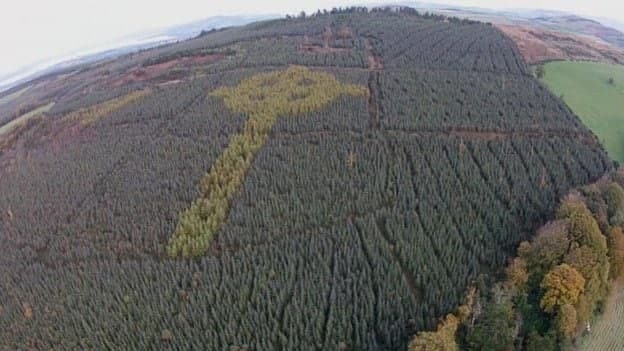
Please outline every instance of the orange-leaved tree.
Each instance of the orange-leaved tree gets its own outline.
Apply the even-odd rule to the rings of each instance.
[[[567,304],[571,305],[575,305],[578,301],[580,295],[584,290],[585,280],[579,272],[568,264],[562,264],[555,267],[546,274],[540,286],[545,291],[540,303],[541,308],[548,313],[553,313],[557,311],[559,307]]]
[[[423,332],[418,333],[410,343],[407,351],[458,351],[458,346],[455,337],[459,325],[459,321],[456,316],[452,314],[448,314],[444,320],[438,326],[437,331]]]

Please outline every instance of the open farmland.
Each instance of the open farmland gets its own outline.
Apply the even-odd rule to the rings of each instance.
[[[624,126],[622,122],[624,117],[624,66],[585,62],[553,62],[545,65],[546,72],[544,80],[548,87],[556,94],[561,96],[568,105],[599,138],[612,158],[620,162],[624,162]]]
[[[490,25],[418,15],[409,10],[364,12],[358,9],[312,17],[269,21],[209,33],[194,39],[131,55],[53,80],[55,88],[45,93],[56,105],[0,152],[0,303],[0,349],[220,350],[404,350],[414,332],[432,328],[440,317],[458,307],[475,278],[505,264],[517,246],[552,214],[559,199],[572,188],[598,178],[614,167],[598,140],[564,104],[535,79],[512,41]],[[173,61],[164,71],[147,68]],[[183,59],[215,54],[208,60]]]

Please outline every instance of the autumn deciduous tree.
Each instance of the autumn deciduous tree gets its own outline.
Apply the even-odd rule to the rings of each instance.
[[[557,314],[556,322],[557,330],[562,337],[567,339],[572,338],[575,334],[576,328],[578,324],[577,313],[573,305],[567,304],[563,304],[560,308]]]
[[[577,303],[580,295],[584,290],[585,280],[579,272],[568,264],[562,264],[553,268],[544,278],[540,286],[545,292],[539,304],[545,312],[552,313],[556,312],[559,307],[568,304],[573,305]]]
[[[604,193],[604,198],[607,205],[608,216],[610,224],[616,226],[624,225],[624,190],[621,186],[614,182],[611,182],[605,186],[603,191]]]
[[[561,208],[566,207],[568,209],[559,212],[567,213],[565,217],[568,221],[569,225],[569,234],[570,240],[578,242],[579,245],[586,245],[599,252],[605,252],[606,254],[607,246],[606,239],[600,230],[598,224],[590,211],[583,203],[569,206],[569,207],[564,203]]]
[[[624,277],[624,233],[621,227],[612,227],[608,234],[609,251],[608,255],[610,261],[611,277],[616,279]]]
[[[477,294],[477,289],[474,287],[472,287],[467,295],[466,300],[466,304],[462,305],[457,309],[456,316],[458,319],[459,323],[466,323],[471,316],[473,316],[473,312],[476,315],[475,306]]]
[[[577,317],[579,323],[582,324],[590,321],[593,315],[594,311],[595,305],[590,297],[583,293],[579,297],[578,301],[576,305]]]
[[[608,278],[609,266],[607,260],[607,250],[598,251],[585,244],[572,250],[569,255],[565,258],[564,262],[572,267],[582,274],[585,280],[585,284],[584,293],[587,298],[590,305],[590,309],[593,311],[598,303],[605,298],[608,293]]]
[[[481,317],[473,328],[469,329],[466,336],[467,349],[472,351],[501,350],[499,351],[513,350],[515,323],[513,304],[509,301],[503,301],[499,303],[493,302],[487,305]]]
[[[624,167],[620,167],[612,176],[613,181],[622,187],[624,187]]]
[[[574,338],[580,326],[591,320],[601,303],[607,296],[609,284],[609,272],[614,279],[617,275],[624,275],[624,234],[621,227],[615,225],[618,214],[624,212],[624,192],[619,185],[603,180],[572,193],[562,202],[557,214],[558,219],[543,226],[532,241],[521,243],[518,249],[518,257],[511,261],[505,270],[506,280],[503,287],[514,296],[512,314],[520,312],[521,328],[520,334],[524,351],[552,351],[560,349]],[[501,313],[493,313],[500,299],[494,298],[474,327],[467,326],[463,344],[470,350],[506,350],[513,346],[514,334],[507,333],[510,325]],[[542,314],[539,307],[550,315]]]
[[[557,339],[555,333],[552,331],[545,335],[541,335],[535,331],[533,331],[527,336],[525,350],[528,351],[553,351],[557,350]]]
[[[477,289],[473,286],[469,291],[466,297],[466,303],[458,308],[456,314],[448,314],[443,321],[438,324],[436,331],[424,332],[420,332],[413,338],[408,347],[408,351],[454,351],[459,350],[456,339],[456,335],[459,325],[466,323],[470,317],[475,318],[480,314],[479,307],[474,307],[479,305],[477,300]]]
[[[603,192],[604,190],[604,197],[606,202],[609,207],[610,211],[615,211],[624,208],[624,190],[620,185],[615,182],[608,182],[604,187]]]
[[[581,189],[585,202],[588,208],[592,213],[599,225],[603,233],[609,225],[608,206],[605,200],[604,194],[605,190],[605,186],[597,184],[591,184],[581,188]]]
[[[582,275],[585,281],[582,297],[576,307],[578,319],[581,323],[589,320],[600,302],[604,300],[608,292],[608,283],[609,269],[607,241],[593,215],[586,205],[580,201],[568,200],[563,203],[559,210],[559,214],[569,223],[569,237],[572,244],[570,251],[563,261]]]
[[[556,212],[556,217],[559,219],[566,219],[570,217],[573,213],[582,212],[584,208],[587,208],[583,198],[577,195],[568,195],[562,201]]]
[[[567,253],[570,245],[568,237],[568,223],[564,220],[556,220],[548,223],[540,228],[536,236],[531,243],[526,242],[521,244],[519,250],[519,255],[526,261],[527,269],[534,274],[541,276],[550,270],[554,265],[559,264]]]
[[[526,261],[522,258],[518,257],[513,259],[513,260],[510,264],[506,269],[507,283],[508,287],[516,290],[517,291],[524,291],[529,278],[529,275],[527,271],[527,266]]]
[[[427,332],[419,332],[410,343],[408,349],[410,351],[457,351],[458,347],[455,338],[459,323],[459,320],[452,314],[448,314],[444,320],[438,326],[437,331]]]

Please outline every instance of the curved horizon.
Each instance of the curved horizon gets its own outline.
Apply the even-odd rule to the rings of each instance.
[[[523,10],[536,9],[563,11],[590,18],[600,16],[621,22],[620,18],[610,18],[615,14],[624,13],[623,5],[614,4],[607,1],[575,1],[549,0],[545,2],[534,0],[524,2],[520,7],[511,1],[477,0],[464,1],[454,0],[432,0],[424,2],[404,2],[382,1],[363,3],[358,0],[344,0],[337,4],[333,0],[305,1],[293,4],[284,0],[273,1],[267,4],[259,4],[242,0],[235,0],[209,5],[195,0],[180,0],[173,9],[140,1],[128,4],[122,1],[113,1],[103,4],[72,0],[62,0],[52,4],[42,3],[31,4],[26,0],[0,15],[0,33],[15,33],[17,28],[21,29],[14,35],[0,34],[0,45],[13,55],[0,56],[0,91],[6,90],[16,83],[26,80],[49,68],[75,58],[127,46],[127,41],[138,40],[150,41],[143,34],[218,16],[250,16],[295,14],[302,10],[310,12],[325,8],[356,6],[370,7],[397,4],[408,6],[428,5],[487,8],[497,10],[514,9]],[[141,10],[150,7],[150,16],[140,16]],[[59,18],[65,19],[61,24]],[[73,14],[68,18],[67,13]]]

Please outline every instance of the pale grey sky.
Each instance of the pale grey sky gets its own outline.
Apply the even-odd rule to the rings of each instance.
[[[0,76],[16,71],[25,66],[44,60],[61,57],[77,51],[106,45],[126,35],[175,24],[179,24],[216,15],[251,14],[293,14],[303,10],[310,11],[337,6],[346,6],[369,2],[360,0],[288,0],[260,1],[238,0],[178,0],[174,1],[146,0],[2,0],[2,9],[0,13],[0,47],[3,53],[0,57]],[[587,15],[612,17],[624,22],[624,1],[619,0],[456,0],[428,0],[434,2],[495,8],[536,8],[565,10]],[[384,2],[384,0],[371,0],[372,3]]]

